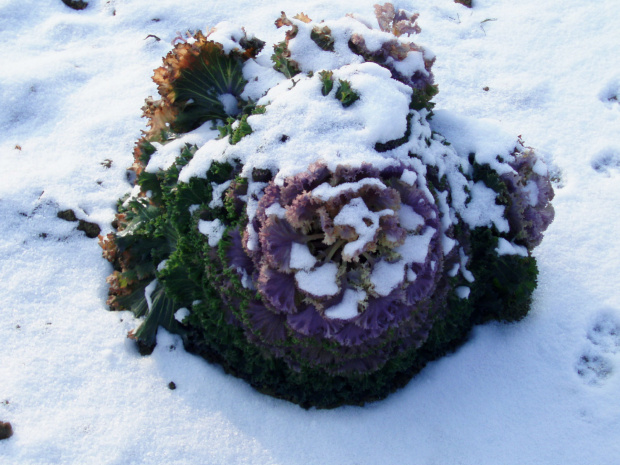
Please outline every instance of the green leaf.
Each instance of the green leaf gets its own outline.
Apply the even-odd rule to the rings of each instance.
[[[274,63],[274,69],[280,72],[290,79],[291,78],[300,72],[298,64],[294,61],[289,59],[290,55],[286,41],[284,41],[274,45],[274,53],[271,58]]]
[[[124,296],[118,296],[116,300],[121,308],[131,311],[136,317],[142,317],[147,313],[148,307],[145,295],[145,288],[149,282],[147,281],[141,283],[135,288],[131,294]]]
[[[244,137],[252,133],[252,129],[247,120],[248,115],[244,114],[240,119],[228,118],[226,124],[223,126],[218,127],[220,134],[220,138],[229,137],[229,141],[231,145],[234,145],[240,141]]]
[[[410,103],[410,108],[418,111],[424,108],[430,111],[434,107],[434,103],[429,102],[438,92],[438,86],[429,84],[423,89],[414,89],[412,96],[412,99]]]
[[[334,83],[333,78],[333,71],[322,71],[318,73],[322,84],[322,96],[326,96],[330,93],[333,88]]]
[[[179,114],[173,125],[176,132],[187,132],[207,121],[225,120],[228,116],[219,97],[225,94],[231,94],[239,101],[246,83],[242,71],[242,60],[236,57],[225,55],[217,46],[202,50],[196,67],[183,70],[180,77],[174,82],[175,102],[185,102],[185,106]]]
[[[152,304],[145,319],[135,332],[130,333],[130,337],[138,342],[141,354],[146,354],[151,353],[156,343],[156,336],[159,325],[171,332],[178,334],[183,334],[183,330],[174,317],[174,314],[178,308],[176,302],[166,296],[163,287],[158,283],[157,287],[151,295]]]
[[[335,96],[342,104],[345,108],[350,106],[359,99],[359,95],[352,89],[350,83],[345,80],[339,80],[339,86],[336,92]]]
[[[322,28],[316,26],[312,29],[310,37],[322,50],[334,52],[334,40],[331,35],[331,31],[329,27],[325,26]]]

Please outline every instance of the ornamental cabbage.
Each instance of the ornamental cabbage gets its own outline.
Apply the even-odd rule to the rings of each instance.
[[[149,127],[134,149],[134,190],[119,202],[113,232],[100,240],[106,258],[113,264],[108,303],[112,309],[127,309],[145,320],[130,334],[144,354],[153,350],[159,325],[181,336],[187,348],[251,383],[259,391],[309,407],[328,408],[380,399],[404,385],[422,366],[462,344],[472,326],[489,320],[516,321],[527,315],[538,272],[532,251],[553,219],[553,192],[544,163],[518,140],[512,150],[495,157],[458,153],[445,138],[431,129],[436,87],[431,69],[435,56],[411,40],[418,31],[416,16],[388,5],[375,6],[379,30],[352,16],[314,24],[304,13],[289,19],[283,12],[275,25],[286,28],[285,39],[266,51],[263,42],[229,23],[221,23],[204,36],[200,31],[177,44],[154,74],[161,99],[148,98],[144,111]]]

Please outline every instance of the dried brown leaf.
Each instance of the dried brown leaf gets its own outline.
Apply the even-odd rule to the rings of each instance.
[[[293,17],[295,19],[297,19],[305,23],[309,23],[312,21],[305,13],[301,12]]]

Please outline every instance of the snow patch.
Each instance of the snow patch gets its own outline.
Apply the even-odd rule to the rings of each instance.
[[[151,143],[157,149],[151,156],[147,165],[145,171],[151,173],[156,173],[160,170],[165,170],[169,168],[179,156],[186,145],[194,145],[200,147],[219,136],[219,131],[211,128],[212,123],[206,123],[194,130],[185,134],[178,138],[167,142],[163,145],[156,142]]]
[[[405,275],[405,263],[403,260],[393,263],[389,263],[384,260],[380,260],[374,267],[370,277],[370,281],[373,285],[375,291],[378,295],[385,296],[387,295],[400,284],[404,281]]]
[[[432,128],[448,140],[462,159],[467,160],[471,153],[475,154],[475,161],[480,164],[487,164],[501,175],[505,173],[514,173],[514,169],[507,163],[514,160],[512,153],[518,143],[518,138],[505,132],[496,122],[486,119],[475,119],[466,117],[444,110],[435,110],[431,124]],[[504,161],[498,160],[499,155]]]
[[[538,204],[539,190],[537,185],[535,181],[529,180],[524,187],[523,190],[527,194],[528,198],[528,202],[530,206],[534,207]]]
[[[275,202],[265,209],[265,214],[268,216],[275,215],[276,217],[284,219],[286,215],[286,209],[283,207],[277,202]]]
[[[360,253],[367,244],[375,239],[376,233],[379,227],[379,220],[382,216],[394,214],[394,210],[386,209],[376,212],[369,210],[362,198],[357,197],[352,199],[348,204],[343,207],[334,219],[334,225],[347,225],[354,228],[359,237],[354,241],[348,243],[344,246],[342,254],[345,260],[351,260],[353,256]]]
[[[145,297],[149,311],[151,310],[152,306],[152,295],[153,293],[156,289],[158,285],[158,280],[156,279],[152,281],[145,287],[144,292]]]
[[[339,289],[336,278],[338,270],[337,264],[329,262],[311,271],[299,271],[295,273],[295,278],[299,289],[317,297],[323,297],[335,295]]]
[[[455,291],[458,297],[462,299],[466,299],[469,297],[471,290],[469,287],[464,286],[460,286],[455,289]]]
[[[212,28],[208,35],[207,34],[208,39],[222,44],[224,52],[227,54],[236,49],[241,50],[242,48],[238,42],[246,36],[244,29],[228,21],[222,21]],[[247,36],[248,39],[253,38],[253,35],[249,34]]]
[[[459,250],[460,264],[460,268],[461,273],[466,280],[470,282],[474,282],[475,280],[473,273],[466,268],[466,266],[469,260],[469,258],[465,253],[464,249],[461,247]]]
[[[177,310],[174,314],[174,319],[180,323],[182,323],[184,319],[188,317],[190,315],[190,311],[187,307],[182,307]]]
[[[423,217],[414,211],[412,207],[406,204],[402,204],[398,213],[399,217],[399,222],[400,226],[410,231],[415,231],[426,223]]]
[[[199,220],[198,227],[200,232],[208,237],[208,243],[210,247],[215,247],[221,239],[224,233],[226,228],[224,224],[218,219],[211,221]]]
[[[400,180],[410,186],[414,186],[416,182],[417,176],[417,174],[413,171],[405,169],[402,174]]]
[[[498,255],[519,255],[524,257],[528,257],[528,252],[526,247],[517,245],[510,242],[503,238],[499,238],[498,245],[495,249]]]
[[[361,290],[347,289],[344,293],[342,301],[338,304],[331,307],[325,310],[325,317],[332,319],[338,319],[347,320],[356,317],[358,314],[359,303],[365,300],[367,295],[365,291]]]
[[[233,95],[229,93],[225,93],[218,96],[218,100],[222,103],[224,110],[227,114],[231,116],[235,116],[239,113],[238,102],[237,98]]]
[[[415,235],[410,235],[406,237],[404,244],[394,249],[399,253],[406,264],[413,263],[424,263],[428,254],[430,242],[436,231],[434,228],[426,227],[423,234]]]
[[[307,245],[293,242],[290,253],[289,267],[293,269],[309,271],[316,263],[316,259],[311,253]]]
[[[486,186],[483,181],[477,181],[470,189],[471,200],[460,212],[462,218],[472,229],[481,226],[491,227],[493,224],[501,232],[509,232],[509,223],[504,217],[505,206],[495,204],[496,192]]]
[[[218,184],[213,182],[211,183],[212,189],[212,199],[209,204],[209,208],[224,207],[222,196],[223,192],[231,186],[232,180],[229,180],[221,184]]]
[[[311,195],[323,201],[327,201],[332,198],[349,191],[356,193],[363,187],[368,186],[375,186],[386,190],[386,185],[380,180],[376,178],[365,178],[359,181],[343,183],[332,187],[329,183],[323,183],[312,190]]]

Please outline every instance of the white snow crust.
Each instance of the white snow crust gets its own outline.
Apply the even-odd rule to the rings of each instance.
[[[225,231],[225,225],[218,219],[210,221],[200,220],[199,219],[198,228],[200,232],[208,237],[208,242],[211,247],[216,246],[221,239]]]
[[[175,312],[174,315],[175,320],[182,323],[185,318],[191,313],[189,309],[185,307],[182,307]]]
[[[402,174],[400,179],[404,182],[411,186],[414,186],[417,178],[417,174],[413,171],[405,169]]]
[[[528,256],[528,252],[526,247],[517,245],[510,242],[503,238],[499,238],[498,243],[498,247],[494,250],[500,255],[518,255],[526,257]]]
[[[205,124],[194,130],[185,134],[178,138],[163,145],[156,142],[152,144],[156,147],[156,151],[152,154],[146,167],[145,171],[152,173],[169,168],[180,154],[181,151],[187,144],[200,146],[204,145],[207,141],[214,139],[220,132],[211,128],[209,124]]]
[[[336,279],[338,268],[336,264],[331,261],[309,271],[302,270],[295,273],[295,277],[297,285],[300,289],[310,294],[318,297],[331,296],[336,294],[339,289]]]
[[[212,189],[212,199],[209,204],[210,208],[222,207],[223,205],[222,195],[232,182],[232,179],[221,184],[211,183]]]
[[[291,249],[290,254],[289,267],[293,269],[309,271],[316,263],[316,259],[311,253],[306,244],[293,243]]]
[[[373,212],[369,210],[362,198],[356,197],[346,204],[334,218],[334,224],[341,226],[352,226],[359,238],[347,243],[343,249],[343,258],[352,257],[357,253],[360,253],[368,243],[374,240],[379,226],[379,220],[382,216],[393,215],[394,211],[390,209],[385,209],[378,212]]]
[[[462,299],[466,299],[469,297],[471,290],[469,287],[465,286],[460,286],[455,289],[455,291],[458,297]]]
[[[477,181],[470,189],[471,200],[461,211],[461,215],[464,221],[469,224],[472,228],[483,226],[489,227],[493,225],[501,232],[509,232],[509,227],[508,222],[504,216],[504,206],[495,204],[495,199],[497,195],[494,191],[485,185],[482,181]]]
[[[374,266],[373,271],[370,277],[370,281],[373,285],[375,292],[382,296],[386,296],[394,289],[403,282],[405,275],[405,268],[406,264],[404,260],[400,260],[394,263],[390,263],[384,260],[381,260]]]
[[[406,266],[413,263],[424,263],[428,254],[430,242],[436,231],[436,230],[430,227],[426,227],[423,234],[411,234],[406,237],[404,244],[395,248],[395,251],[402,257],[398,261],[391,263],[382,260],[374,266],[370,279],[376,293],[383,296],[387,295],[400,284],[404,281],[406,269],[410,271]],[[408,280],[412,281],[416,278]]]
[[[400,226],[410,231],[416,231],[419,227],[424,225],[424,218],[420,215],[414,211],[412,207],[406,204],[401,204],[400,208],[398,212],[399,218],[399,222]]]
[[[208,32],[208,39],[222,44],[224,52],[229,53],[233,50],[237,49],[241,49],[239,42],[244,36],[244,30],[235,23],[227,21],[221,21]],[[251,33],[248,39],[252,38]]]
[[[385,184],[376,178],[365,178],[357,182],[349,182],[340,184],[336,186],[332,186],[325,182],[312,190],[312,196],[324,201],[328,200],[339,195],[344,192],[350,191],[354,193],[358,192],[363,186],[375,186],[384,189],[386,188]]]
[[[325,310],[325,316],[331,319],[341,319],[345,320],[353,318],[359,314],[358,307],[359,302],[362,302],[366,297],[366,292],[362,290],[347,289],[344,293],[343,300],[336,305],[330,307]]]

